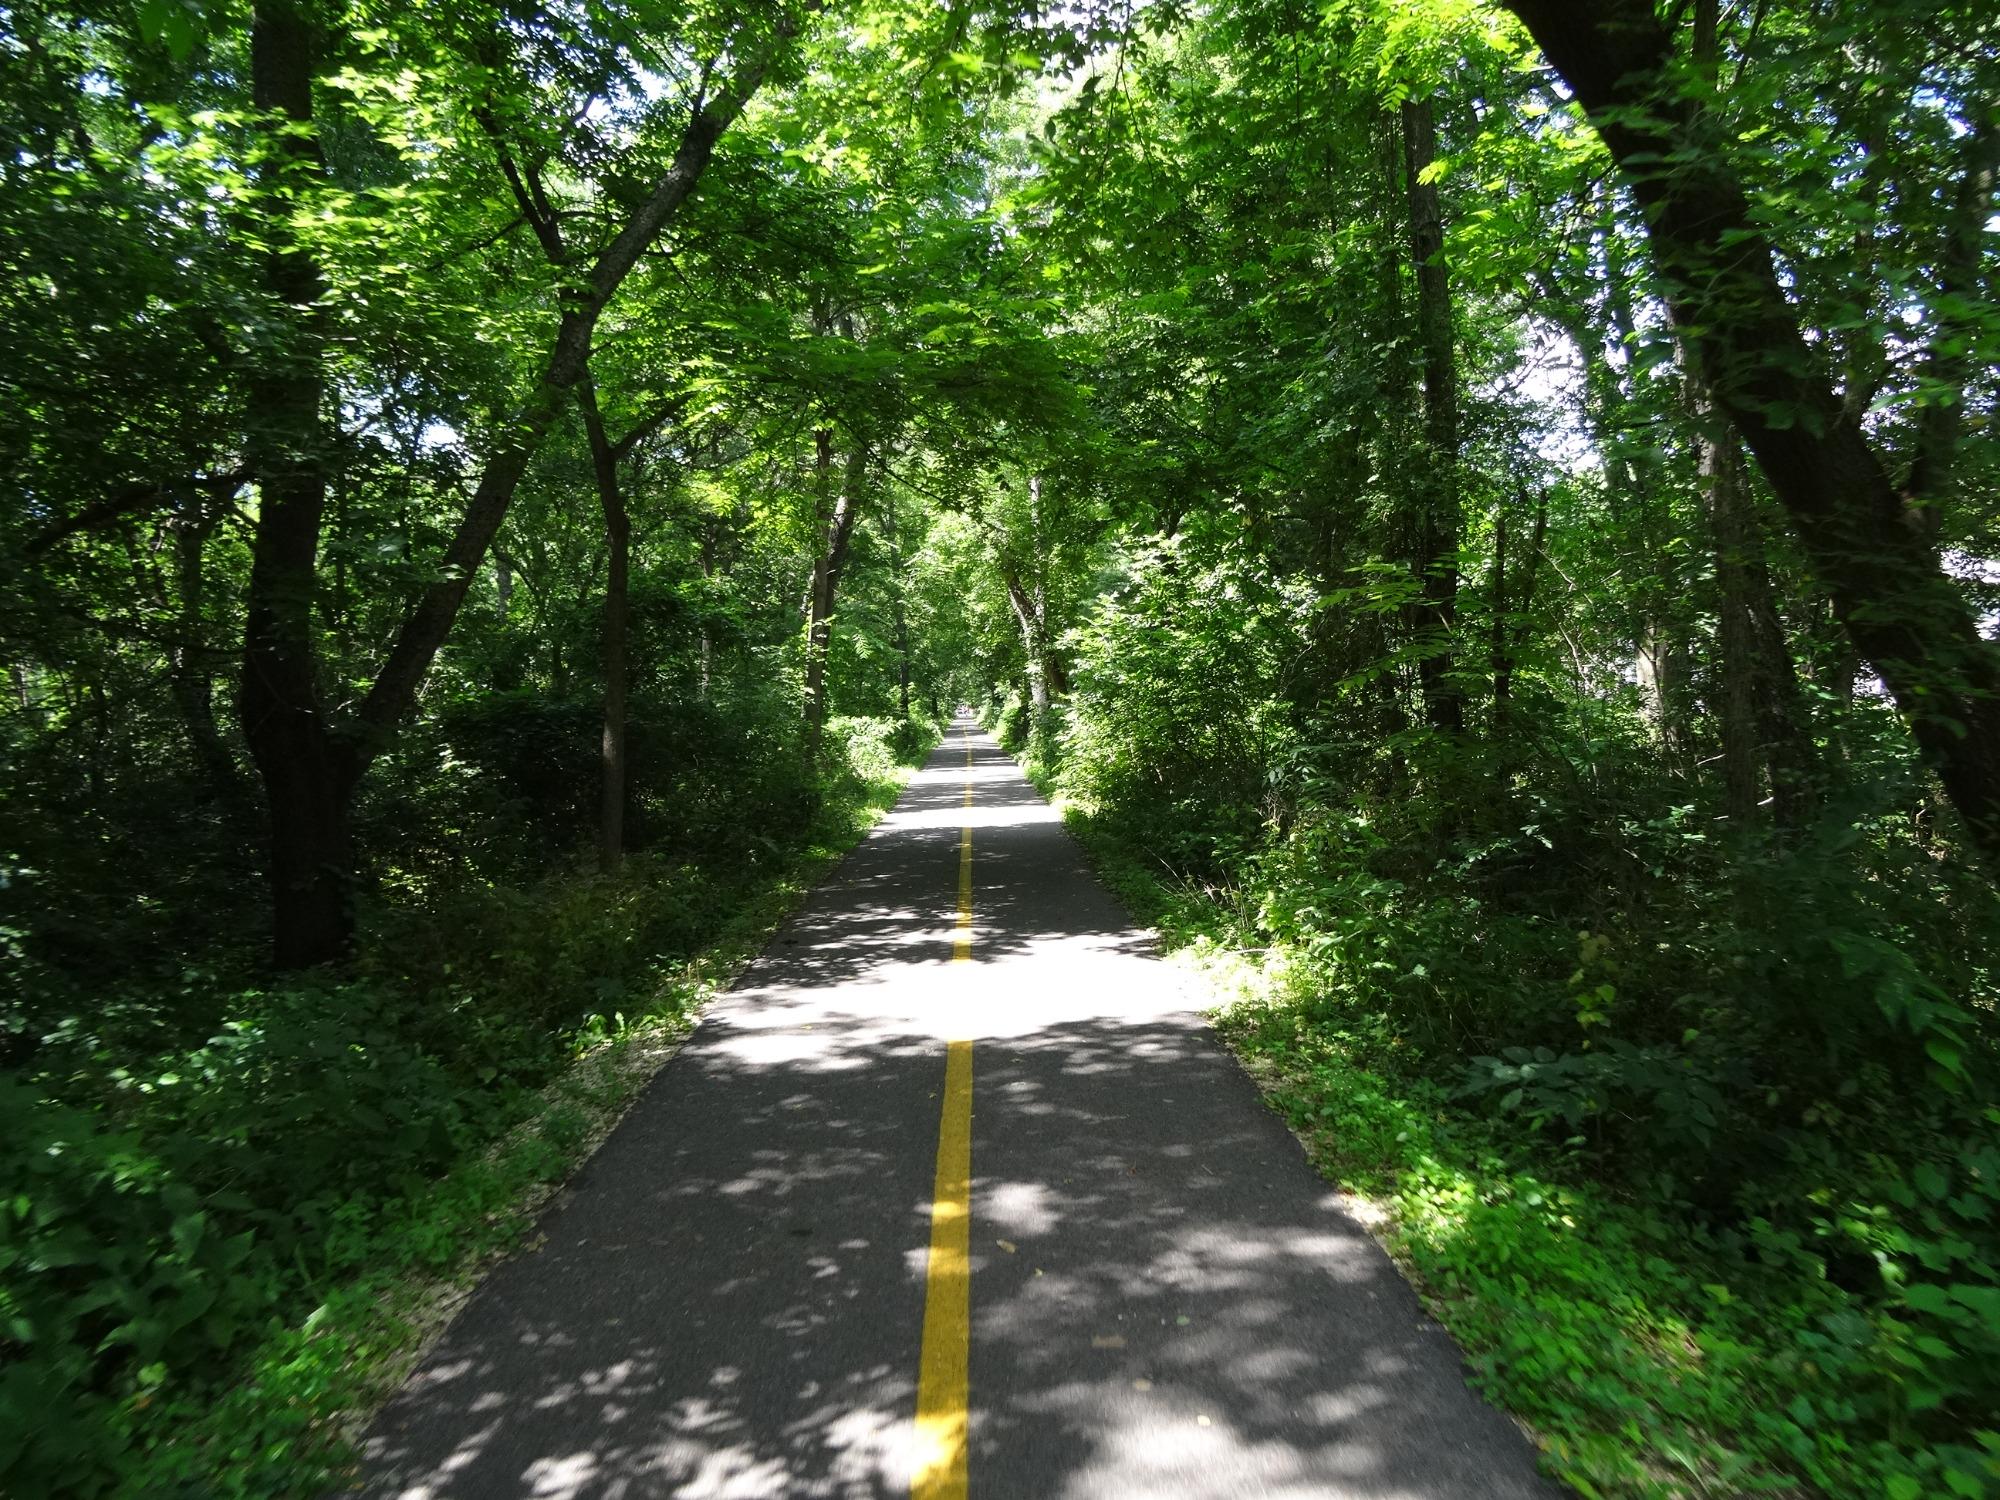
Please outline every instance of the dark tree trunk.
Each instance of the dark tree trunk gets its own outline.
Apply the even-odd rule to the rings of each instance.
[[[267,0],[254,8],[251,47],[253,105],[269,120],[266,156],[258,167],[266,242],[262,279],[277,336],[252,358],[248,380],[246,450],[260,490],[247,603],[240,713],[243,731],[264,784],[268,804],[274,960],[281,969],[311,966],[343,955],[351,937],[349,805],[354,779],[351,757],[333,740],[321,702],[313,627],[319,533],[327,492],[322,427],[324,321],[320,269],[289,233],[296,199],[321,171],[317,139],[312,129],[313,26],[301,7],[283,0]]]
[[[1698,362],[1682,340],[1683,360],[1695,429],[1718,588],[1718,642],[1722,673],[1721,712],[1726,806],[1730,817],[1743,827],[1754,817],[1758,793],[1767,779],[1774,819],[1781,829],[1798,827],[1811,815],[1813,751],[1806,731],[1795,669],[1776,606],[1764,546],[1737,435],[1717,411]],[[1712,91],[1719,81],[1720,0],[1694,0],[1691,53],[1701,78]],[[1842,396],[1844,410],[1850,403],[1851,393]]]
[[[1818,803],[1819,759],[1809,724],[1799,675],[1777,606],[1777,598],[1764,557],[1764,534],[1754,506],[1746,505],[1744,527],[1747,543],[1744,563],[1758,669],[1757,690],[1759,720],[1764,743],[1775,821],[1781,829],[1797,829],[1811,821]]]
[[[266,0],[252,14],[253,101],[295,128],[283,131],[258,175],[274,189],[267,223],[266,290],[285,312],[273,320],[287,340],[261,357],[249,380],[246,443],[261,494],[250,582],[240,713],[271,809],[275,960],[284,969],[339,960],[351,945],[349,808],[359,779],[409,710],[503,519],[523,474],[584,373],[596,322],[637,261],[694,192],[720,137],[759,85],[774,51],[747,59],[729,85],[706,100],[687,120],[674,159],[585,272],[572,278],[556,336],[535,388],[490,454],[434,581],[407,615],[354,723],[334,728],[319,698],[312,621],[318,542],[326,494],[320,412],[325,393],[319,269],[289,241],[285,188],[320,174],[318,146],[312,130],[313,31],[307,15],[290,0]],[[780,25],[772,49],[785,45],[792,33]]]
[[[231,803],[240,799],[245,787],[235,759],[220,732],[214,710],[214,660],[208,646],[205,613],[206,579],[205,548],[220,518],[220,510],[206,506],[182,517],[173,525],[177,604],[176,638],[169,654],[170,690],[196,762],[213,793]]]
[[[1507,518],[1504,502],[1495,517],[1491,597],[1490,657],[1493,703],[1492,730],[1495,741],[1504,738],[1510,701],[1513,666],[1507,621]]]
[[[630,520],[618,479],[618,456],[606,436],[590,378],[587,373],[576,388],[591,453],[595,480],[605,525],[608,553],[607,578],[602,613],[602,667],[605,693],[601,737],[601,783],[598,852],[599,869],[608,873],[617,869],[622,859],[627,781],[626,754],[627,725]]]
[[[1699,108],[1675,92],[1673,42],[1649,0],[1507,0],[1582,104],[1643,207],[1667,298],[1721,406],[1750,446],[1859,655],[1878,672],[1940,776],[1989,870],[2000,871],[2000,652],[1979,636],[1975,617],[1956,584],[1943,571],[1922,525],[1914,523],[1895,482],[1824,375],[1777,277],[1771,244],[1754,216],[1727,143],[1703,123]]]
[[[714,644],[708,608],[705,602],[699,629],[698,646],[698,675],[697,700],[706,704],[711,699],[714,655]],[[704,580],[714,580],[718,566],[717,543],[718,520],[712,516],[703,521],[699,551],[699,564]]]
[[[1699,481],[1710,531],[1717,588],[1716,669],[1721,687],[1715,703],[1721,735],[1725,811],[1734,826],[1745,829],[1755,820],[1761,792],[1761,759],[1758,740],[1755,646],[1745,563],[1748,541],[1743,523],[1746,509],[1742,492],[1745,481],[1733,436],[1690,376],[1692,414],[1697,436]]]
[[[1939,266],[1940,328],[1925,356],[1924,378],[1935,388],[1918,421],[1914,453],[1904,485],[1905,498],[1925,535],[1935,535],[1963,422],[1965,386],[1972,373],[1973,332],[1962,309],[1978,300],[1982,257],[2000,169],[2000,110],[1990,106],[1965,137],[1963,166]]]
[[[534,393],[514,414],[509,433],[489,458],[458,529],[443,558],[439,577],[409,614],[362,708],[357,754],[365,767],[415,700],[417,689],[449,630],[528,465],[585,371],[596,322],[640,257],[691,197],[713,154],[716,143],[757,88],[773,56],[769,51],[745,62],[732,84],[706,101],[688,120],[673,161],[586,272],[578,279]],[[787,42],[790,33],[781,28],[773,46]]]
[[[1538,493],[1534,520],[1524,554],[1511,565],[1516,582],[1510,598],[1507,547],[1508,530],[1505,508],[1497,516],[1491,640],[1495,738],[1500,738],[1511,712],[1511,689],[1519,653],[1528,633],[1528,612],[1533,606],[1548,518],[1548,493],[1546,488]]]
[[[1418,334],[1422,353],[1426,469],[1421,486],[1415,563],[1421,580],[1420,626],[1425,637],[1417,669],[1428,722],[1435,729],[1456,735],[1463,727],[1463,695],[1453,672],[1453,638],[1456,622],[1460,528],[1459,425],[1451,295],[1444,255],[1442,214],[1436,185],[1423,179],[1436,156],[1435,123],[1430,99],[1406,101],[1402,108],[1410,254],[1416,270]]]

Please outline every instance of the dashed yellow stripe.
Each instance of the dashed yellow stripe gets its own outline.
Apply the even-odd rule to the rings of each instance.
[[[945,1089],[935,1177],[917,1408],[917,1460],[910,1491],[912,1500],[965,1500],[968,1482],[967,1432],[969,1387],[970,1205],[972,1042],[960,1040],[948,1043]]]
[[[946,1073],[934,1182],[916,1417],[917,1452],[910,1493],[913,1500],[966,1500],[968,1476],[972,1043],[962,1039],[947,1044]],[[970,962],[972,946],[972,831],[969,817],[961,831],[957,914],[952,963]],[[965,737],[965,809],[974,801],[972,742],[969,729]]]

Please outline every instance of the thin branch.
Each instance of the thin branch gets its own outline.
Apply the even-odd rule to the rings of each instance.
[[[247,468],[210,476],[193,476],[163,484],[131,484],[62,521],[56,522],[29,541],[25,549],[28,556],[43,555],[70,537],[84,531],[100,529],[116,521],[152,507],[174,501],[184,490],[197,489],[228,497],[252,478]]]

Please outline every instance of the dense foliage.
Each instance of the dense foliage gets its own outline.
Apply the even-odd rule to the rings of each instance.
[[[1592,1492],[1987,1494],[2000,1477],[2000,1112],[1994,1108],[1995,868],[1965,768],[1933,755],[1901,678],[1959,697],[1947,735],[1990,758],[1996,385],[1994,36],[1989,16],[1876,6],[1665,9],[1656,92],[1584,117],[1589,59],[1551,40],[1565,87],[1503,15],[1470,7],[1344,6],[1317,13],[1241,0],[1121,57],[1065,109],[1058,149],[1022,201],[1104,350],[1088,440],[1063,454],[1095,545],[1045,554],[1068,695],[1048,699],[1016,642],[993,634],[994,723],[1075,805],[1098,848],[1206,949],[1244,951],[1227,1028],[1337,1173],[1387,1196],[1402,1246],[1499,1394],[1542,1427],[1564,1475]],[[1959,636],[1920,664],[1884,661],[1851,595],[1867,530],[1802,450],[1819,438],[1886,473],[1921,558],[1861,610],[1918,629],[1933,608]],[[1706,221],[1740,257],[1677,241],[1676,196],[1727,181],[1747,211]],[[1777,264],[1786,337],[1752,348],[1744,328],[1772,315],[1752,271]],[[1586,7],[1520,6],[1529,27],[1587,34]],[[1668,161],[1627,156],[1620,131],[1680,129]],[[1648,28],[1651,7],[1597,7],[1606,27]]]
[[[1332,1170],[1396,1208],[1404,1249],[1496,1393],[1537,1424],[1561,1473],[1597,1493],[1982,1494],[2000,1486],[2000,1114],[1993,1091],[2000,838],[1999,314],[2000,36],[1978,4],[1220,0],[1204,7],[384,5],[143,0],[0,13],[1,433],[0,757],[0,1490],[21,1495],[309,1489],[371,1340],[343,1311],[397,1268],[460,1269],[504,1201],[580,1149],[561,1094],[577,1054],[691,1004],[690,964],[739,942],[968,698],[1073,802],[1097,847],[1246,988],[1225,1024]]]

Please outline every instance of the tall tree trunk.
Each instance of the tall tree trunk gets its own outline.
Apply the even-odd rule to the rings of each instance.
[[[858,513],[868,459],[867,447],[855,440],[849,450],[843,482],[835,493],[832,478],[832,431],[820,428],[815,434],[816,485],[823,527],[822,544],[814,562],[809,603],[805,685],[807,766],[818,767],[827,706],[825,675],[838,587]]]
[[[692,110],[672,161],[587,268],[572,268],[555,337],[534,389],[502,430],[431,584],[407,615],[354,721],[335,727],[320,700],[311,622],[319,536],[327,489],[320,418],[325,392],[319,270],[290,237],[288,208],[322,171],[312,124],[313,29],[293,0],[261,0],[252,13],[253,102],[286,126],[258,173],[271,190],[264,198],[265,288],[285,314],[272,320],[288,337],[258,360],[248,382],[246,449],[262,492],[252,554],[240,713],[271,809],[274,957],[280,968],[300,968],[344,957],[352,936],[350,814],[354,788],[411,707],[501,524],[524,472],[583,375],[596,323],[638,260],[681,210],[711,161],[715,147],[793,34],[788,22],[775,27],[768,48],[743,60],[734,78]]]
[[[898,532],[894,488],[885,489],[884,502],[885,533],[890,549],[893,576],[892,593],[892,616],[895,646],[898,658],[899,722],[906,722],[910,718],[911,688],[910,638],[908,630],[903,559]]]
[[[1940,326],[1925,355],[1924,380],[1932,389],[1919,417],[1912,461],[1904,482],[1904,497],[1921,532],[1935,537],[1963,421],[1966,384],[1972,373],[1973,331],[1965,308],[1977,303],[1982,262],[2000,168],[2000,105],[1988,103],[1965,137],[1960,179],[1939,262]]]
[[[1496,741],[1505,729],[1512,674],[1506,619],[1507,517],[1504,500],[1495,512],[1493,559],[1489,594],[1491,617],[1489,651],[1493,700],[1493,731]]]
[[[1042,481],[1039,475],[1032,475],[1028,482],[1029,504],[1035,575],[1030,593],[1037,636],[1039,664],[1045,705],[1069,694],[1069,681],[1051,628],[1047,591],[1050,551],[1042,521]]]
[[[1503,507],[1496,519],[1496,532],[1491,641],[1495,737],[1500,739],[1511,710],[1511,690],[1519,652],[1528,632],[1527,614],[1534,604],[1541,553],[1545,541],[1548,513],[1548,494],[1546,487],[1538,493],[1535,516],[1523,556],[1513,564],[1514,587],[1510,598],[1508,578],[1506,511]]]
[[[1025,663],[1025,681],[1029,700],[1037,721],[1050,704],[1049,681],[1043,652],[1042,629],[1035,607],[1017,573],[1010,569],[1004,573],[1004,580],[1022,638]]]
[[[602,669],[605,692],[601,735],[598,867],[607,874],[618,869],[622,859],[627,788],[627,723],[630,518],[618,480],[618,457],[606,435],[590,377],[587,372],[577,386],[607,538],[607,578],[602,613]]]
[[[1818,755],[1811,732],[1798,670],[1777,607],[1777,598],[1765,559],[1763,529],[1754,507],[1746,503],[1744,528],[1747,540],[1744,564],[1756,654],[1758,710],[1776,823],[1782,829],[1797,829],[1810,821],[1816,808],[1819,779]]]
[[[169,652],[169,687],[195,759],[212,791],[219,797],[234,801],[245,790],[237,764],[218,728],[213,701],[213,667],[206,639],[205,603],[206,587],[205,548],[219,521],[220,509],[205,505],[181,516],[173,526],[177,603],[175,640]]]
[[[1777,276],[1772,246],[1754,215],[1727,141],[1675,87],[1673,40],[1648,0],[1508,0],[1588,114],[1643,207],[1669,305],[1697,354],[1719,404],[1742,434],[1791,522],[1850,639],[1883,680],[1942,780],[1989,870],[2000,874],[2000,651],[1981,638],[1967,599],[1941,567],[1923,526],[1913,524],[1898,487],[1823,373]]]
[[[1415,563],[1421,580],[1421,622],[1425,639],[1417,668],[1427,719],[1432,728],[1455,735],[1463,728],[1463,694],[1453,675],[1453,651],[1459,571],[1460,507],[1458,398],[1450,289],[1443,245],[1443,224],[1437,187],[1424,177],[1436,160],[1433,102],[1425,99],[1405,101],[1402,110],[1410,253],[1417,277],[1417,319],[1423,366],[1424,420],[1427,460],[1421,495]]]
[[[699,626],[697,698],[702,703],[711,702],[714,656],[714,643],[710,617],[711,595],[704,592],[704,606]],[[718,532],[721,522],[716,516],[707,516],[702,523],[698,559],[704,581],[713,582],[718,566]]]
[[[1717,669],[1721,686],[1716,705],[1721,735],[1725,811],[1734,826],[1747,829],[1755,819],[1761,791],[1761,758],[1758,740],[1755,644],[1744,561],[1747,549],[1743,476],[1733,437],[1690,371],[1691,414],[1696,433],[1699,481],[1710,532],[1717,587]]]
[[[320,697],[313,625],[319,533],[327,492],[322,428],[324,323],[320,269],[292,232],[292,217],[322,171],[311,103],[315,56],[313,23],[292,0],[261,0],[252,13],[251,61],[253,105],[266,119],[268,136],[257,170],[265,242],[262,279],[276,336],[249,362],[246,451],[260,488],[247,605],[239,716],[268,800],[274,960],[280,968],[304,968],[345,952],[351,936],[350,759],[333,740]]]

